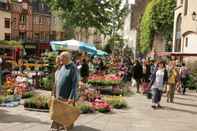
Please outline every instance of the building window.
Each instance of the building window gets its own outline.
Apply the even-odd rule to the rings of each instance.
[[[39,40],[39,35],[40,37],[39,33],[34,33],[34,40],[37,40],[35,41]]]
[[[23,41],[26,41],[26,33],[24,32],[19,32],[19,39]]]
[[[181,0],[181,4],[183,4],[183,0]]]
[[[5,28],[10,28],[10,18],[5,18]]]
[[[181,50],[181,37],[182,39],[181,32],[182,18],[181,14],[179,14],[177,18],[176,27],[176,32],[175,41],[175,45],[174,49],[175,47],[175,52],[180,52]]]
[[[56,34],[57,36],[56,31],[52,31],[52,37],[51,35],[52,40],[56,40],[56,36],[57,38]]]
[[[5,33],[5,40],[10,40],[11,36],[10,33]]]
[[[64,40],[64,32],[61,32],[60,35],[60,39],[63,40]]]
[[[186,38],[185,41],[185,47],[188,47],[188,38]]]
[[[48,41],[49,39],[49,32],[46,32],[45,35],[45,40]]]
[[[188,0],[185,0],[184,11],[184,15],[187,15],[188,13]]]
[[[27,18],[27,16],[25,15],[21,15],[20,18],[20,23],[22,24],[26,24]]]
[[[45,36],[44,37],[45,33],[43,32],[42,32],[40,34],[40,39],[42,40],[46,39],[44,38]]]
[[[42,2],[40,5],[40,9],[43,10],[45,9],[45,6]]]

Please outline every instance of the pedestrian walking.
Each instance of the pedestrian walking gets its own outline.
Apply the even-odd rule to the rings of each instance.
[[[183,63],[181,68],[180,69],[180,74],[181,84],[182,90],[182,94],[185,95],[186,91],[186,87],[187,81],[189,77],[189,73],[190,75],[189,70],[185,64],[186,63]]]
[[[82,66],[80,70],[80,74],[82,78],[82,80],[85,84],[86,83],[89,76],[89,66],[86,59],[83,59],[82,64]]]
[[[143,70],[142,66],[138,60],[137,61],[136,59],[135,64],[133,68],[133,78],[135,79],[136,83],[137,93],[140,93],[140,86],[143,74]]]
[[[155,70],[153,75],[152,76],[150,84],[152,91],[152,105],[153,103],[152,107],[153,109],[160,108],[161,108],[161,107],[160,103],[163,91],[164,86],[167,80],[167,70],[165,69],[165,65],[163,61],[161,61],[160,63],[159,61],[157,68]]]
[[[167,102],[173,103],[174,102],[174,98],[176,87],[176,86],[178,79],[178,75],[179,75],[178,71],[176,67],[176,62],[174,61],[173,60],[170,64],[168,71],[168,75],[167,88]]]

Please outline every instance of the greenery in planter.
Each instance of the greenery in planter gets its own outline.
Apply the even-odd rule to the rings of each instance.
[[[77,108],[79,108],[82,114],[93,113],[94,111],[94,110],[91,104],[89,103],[78,103],[77,106]]]
[[[117,109],[123,109],[128,107],[127,102],[120,96],[106,96],[108,97],[104,97],[104,100],[114,108]]]
[[[49,108],[49,98],[45,96],[37,96],[33,97],[29,99],[25,100],[24,105],[25,108],[40,109],[44,109],[48,110]]]
[[[19,96],[9,95],[7,96],[0,96],[0,104],[3,103],[7,103],[11,102],[20,101],[21,98]]]
[[[5,100],[5,96],[0,96],[0,104],[2,104]]]
[[[53,87],[54,83],[53,84],[54,80],[54,76],[53,75],[49,75],[49,76],[42,78],[40,82],[41,82],[41,88],[45,90],[51,91]]]
[[[102,113],[108,113],[112,110],[109,109],[101,108],[96,110],[99,112]]]
[[[33,92],[25,92],[27,93],[23,94],[22,99],[24,99],[28,98],[33,97],[34,93],[33,95]]]

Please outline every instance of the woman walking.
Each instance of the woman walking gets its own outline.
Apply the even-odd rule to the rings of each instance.
[[[173,61],[172,60],[171,65],[169,68],[168,72],[169,76],[168,74],[167,90],[167,102],[173,103],[174,101],[174,96],[177,82],[179,74],[177,69],[176,67],[176,63],[177,62]]]
[[[159,62],[157,66],[151,79],[151,83],[152,95],[153,95],[152,100],[152,105],[153,103],[152,107],[153,109],[160,108],[161,108],[160,102],[161,100],[163,89],[165,84],[167,80],[167,71],[166,71],[164,62]]]

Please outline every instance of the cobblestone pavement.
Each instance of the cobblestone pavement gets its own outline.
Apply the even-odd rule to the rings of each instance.
[[[113,110],[113,112],[109,114],[100,114],[100,113],[88,115],[81,115],[76,123],[74,129],[71,131],[197,131],[197,93],[190,93],[185,96],[177,95],[175,99],[175,103],[173,104],[166,103],[166,99],[164,95],[162,102],[163,108],[164,109],[156,110],[151,109],[151,101],[144,96],[138,94],[131,97],[127,98],[129,105],[129,109],[123,110]],[[15,108],[0,108],[0,131],[49,131],[51,121],[49,120],[48,113],[44,113],[25,111],[22,106]]]

